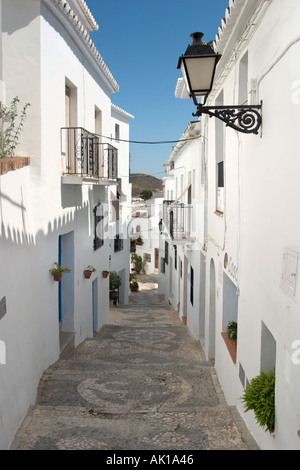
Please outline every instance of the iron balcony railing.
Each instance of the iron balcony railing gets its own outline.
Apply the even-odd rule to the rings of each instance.
[[[70,175],[95,178],[107,180],[117,180],[118,176],[118,149],[107,143],[102,143],[98,137],[83,128],[77,127],[69,127],[65,128],[61,128],[61,151],[64,158],[63,174]]]
[[[163,206],[163,220],[172,240],[179,240],[190,239],[192,236],[192,205],[188,205],[186,204],[173,201],[165,200]]]

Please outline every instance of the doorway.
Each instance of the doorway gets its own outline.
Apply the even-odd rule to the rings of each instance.
[[[204,346],[205,340],[205,302],[206,280],[205,272],[206,266],[206,260],[204,255],[201,251],[200,256],[200,275],[199,298],[199,336],[202,346]]]
[[[99,325],[98,318],[98,278],[96,278],[92,283],[92,308],[93,328],[93,332],[98,332],[98,323]]]
[[[159,248],[155,248],[155,269],[158,269],[159,267]]]
[[[209,332],[208,337],[209,341],[208,348],[208,359],[215,359],[215,327],[216,305],[216,281],[215,264],[213,259],[211,259],[210,266],[210,276],[209,299]]]
[[[59,283],[58,290],[58,306],[59,322],[60,322],[62,331],[69,332],[74,332],[74,231],[59,236],[58,245],[58,264],[63,267],[67,267],[72,271],[69,273],[65,273]]]

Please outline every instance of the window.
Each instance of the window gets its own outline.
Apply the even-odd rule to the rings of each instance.
[[[65,81],[65,125],[64,127],[68,128],[72,127],[77,128],[77,87],[73,84],[66,78]],[[65,129],[64,136],[62,140],[62,157],[61,165],[63,173],[76,173],[78,169],[77,167],[78,163],[73,157],[75,153],[75,142],[78,137],[75,139],[68,139],[68,133]]]
[[[115,124],[115,140],[118,141],[119,141],[120,137],[120,128],[119,124]]]
[[[192,267],[190,269],[190,301],[193,306],[194,294],[194,271]]]
[[[223,305],[222,328],[223,332],[221,334],[223,338],[231,358],[234,364],[236,364],[236,357],[237,351],[236,347],[237,343],[236,341],[229,340],[227,334],[227,328],[229,323],[234,322],[238,323],[238,302],[237,287],[225,273],[223,273]]]
[[[114,252],[118,252],[123,250],[123,239],[119,237],[121,236],[118,234],[117,234],[114,240]]]
[[[178,246],[174,245],[174,266],[177,271],[177,247]]]
[[[215,123],[215,139],[216,161],[216,210],[219,214],[224,212],[224,126],[223,122],[216,118]],[[216,100],[216,106],[222,106],[224,102],[223,95],[223,90]]]
[[[104,217],[103,206],[99,203],[94,209],[94,250],[96,250],[102,246],[103,246],[104,242]]]
[[[168,264],[168,258],[169,246],[167,241],[165,241],[165,263]]]
[[[262,325],[261,336],[261,358],[260,371],[267,373],[275,367],[276,363],[276,341],[272,334],[262,321],[261,327]]]
[[[217,164],[217,205],[216,207],[217,211],[222,212],[223,214],[224,208],[224,162],[222,161],[218,163]]]
[[[224,332],[227,330],[228,323],[233,322],[237,322],[238,314],[238,302],[237,287],[232,281],[227,274],[223,273],[223,311],[222,328]]]
[[[65,127],[76,127],[77,125],[77,88],[71,81],[66,78],[65,83]]]

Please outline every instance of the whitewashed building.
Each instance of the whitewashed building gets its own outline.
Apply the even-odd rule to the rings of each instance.
[[[0,5],[1,11],[0,58],[1,102],[8,105],[15,96],[19,96],[20,104],[30,103],[16,155],[30,157],[18,159],[26,166],[14,171],[3,170],[0,179],[0,385],[0,449],[8,449],[30,405],[35,403],[38,384],[43,371],[58,359],[67,343],[76,346],[99,330],[109,320],[109,280],[103,277],[102,272],[112,267],[118,271],[127,270],[129,275],[129,245],[117,259],[110,233],[117,234],[116,218],[110,218],[113,195],[121,194],[130,204],[131,190],[128,179],[129,169],[129,122],[132,116],[112,104],[111,95],[120,89],[89,35],[99,28],[85,0],[1,0]],[[55,282],[50,271],[56,262],[72,271],[64,274],[61,282]],[[90,265],[96,269],[89,280],[84,277],[84,270]],[[125,142],[118,142],[115,133],[119,131]],[[125,282],[121,300],[126,302]],[[124,211],[130,213],[128,206]]]
[[[206,105],[262,104],[262,124],[258,135],[247,135],[227,127],[215,118],[211,119],[204,115],[200,118],[201,132],[198,158],[183,147],[181,161],[175,159],[174,165],[185,165],[186,170],[183,178],[188,181],[188,172],[196,168],[198,181],[201,177],[205,183],[203,226],[203,238],[196,232],[192,238],[199,246],[198,264],[192,261],[194,295],[201,296],[196,311],[192,310],[188,299],[184,299],[186,306],[187,324],[195,338],[200,338],[208,359],[214,360],[217,374],[229,405],[236,406],[261,449],[280,450],[300,450],[300,353],[300,290],[299,267],[300,245],[300,214],[297,205],[300,195],[298,180],[300,161],[298,157],[298,136],[300,120],[299,105],[300,50],[299,33],[300,5],[298,0],[285,1],[281,0],[230,0],[215,41],[215,50],[222,55],[217,67],[213,89],[208,98]],[[270,433],[258,425],[252,411],[245,413],[241,398],[248,383],[262,371],[266,372],[274,367],[276,371],[275,402],[275,432]],[[237,349],[231,355],[223,335],[230,320],[238,323]],[[170,298],[174,296],[173,281],[176,271],[170,261],[164,275],[164,293]],[[174,238],[162,239],[161,256],[165,261],[164,242],[169,241],[169,259],[174,257]],[[173,192],[172,201],[179,197],[172,180],[168,176],[164,188]],[[178,90],[184,83],[180,80],[177,87],[177,96],[184,97]],[[188,239],[183,249],[188,253]]]
[[[135,243],[135,253],[142,258],[144,273],[149,274],[158,273],[159,261],[159,242],[160,238],[159,233],[159,224],[162,214],[163,194],[158,192],[152,194],[152,197],[144,203],[144,207],[138,211],[139,215],[140,216],[132,218],[131,225],[131,235],[132,239]]]
[[[132,115],[112,104],[112,123],[114,131],[114,140],[113,145],[118,149],[118,156],[123,156],[118,158],[118,185],[110,188],[110,213],[109,217],[110,243],[110,270],[117,272],[121,279],[121,285],[119,289],[119,303],[128,304],[129,288],[130,262],[130,242],[129,227],[131,219],[131,204],[132,186],[129,182],[129,121],[134,118]]]
[[[200,250],[204,242],[204,174],[201,161],[201,125],[199,121],[191,121],[176,145],[166,165],[166,175],[164,179],[165,200],[163,204],[163,228],[160,241],[159,291],[165,294],[166,298],[178,312],[183,322],[187,324],[195,338],[199,339],[204,336],[202,317],[199,312],[203,298],[196,286],[201,285],[200,276],[204,277],[204,258]]]

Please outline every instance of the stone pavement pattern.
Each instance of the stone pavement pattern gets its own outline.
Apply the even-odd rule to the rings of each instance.
[[[130,304],[125,308],[111,308],[110,324],[104,326],[93,339],[88,339],[66,357],[60,360],[46,371],[42,377],[37,404],[28,415],[16,436],[14,448],[21,450],[221,450],[245,450],[256,447],[250,437],[233,419],[232,409],[227,405],[214,373],[214,369],[205,359],[200,345],[191,336],[174,311],[158,293],[156,277],[140,276],[140,291],[130,295]]]

